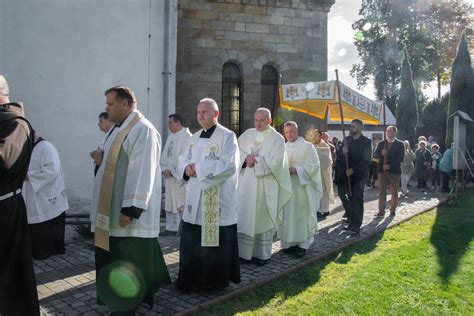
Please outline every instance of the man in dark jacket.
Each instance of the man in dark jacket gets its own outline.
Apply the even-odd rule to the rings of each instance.
[[[349,224],[343,228],[349,230],[352,234],[357,235],[359,234],[363,219],[364,207],[364,190],[368,175],[368,170],[372,157],[372,144],[370,139],[362,135],[363,125],[362,121],[356,119],[351,122],[350,131],[350,135],[344,140],[343,155],[348,154],[349,165],[346,171],[346,175],[350,178],[351,190],[351,194],[349,198],[349,205],[350,213],[348,218]]]
[[[0,230],[0,315],[39,315],[39,308],[28,227],[26,208],[21,192],[22,185],[28,170],[28,166],[33,147],[33,138],[32,131],[27,122],[24,118],[23,108],[19,103],[10,103],[8,85],[4,77],[0,75],[0,222],[2,226]]]
[[[398,201],[398,193],[399,181],[401,173],[401,163],[404,158],[404,143],[396,138],[398,129],[394,126],[388,126],[386,130],[386,140],[379,143],[375,152],[374,153],[374,157],[379,159],[378,170],[378,175],[380,190],[378,208],[379,206],[379,211],[377,215],[382,217],[385,215],[386,201],[386,195],[387,183],[390,183],[391,192],[390,215],[394,217]]]

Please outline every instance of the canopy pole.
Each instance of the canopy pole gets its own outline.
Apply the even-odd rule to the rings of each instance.
[[[341,126],[343,137],[343,142],[346,141],[345,125],[343,113],[341,97],[340,88],[339,78],[338,73],[338,69],[335,69],[336,79],[337,90],[338,96],[338,101],[340,113],[341,121]],[[348,196],[352,196],[351,181],[351,179],[349,175],[347,175],[347,182]],[[345,161],[345,170],[349,169],[349,164],[348,153],[344,153]],[[347,144],[343,145],[347,148]]]
[[[327,105],[326,108],[324,117],[322,127],[322,131],[327,132],[328,132],[328,125],[329,109],[329,105]]]
[[[386,106],[385,101],[384,99],[382,104],[383,108],[383,130],[384,148],[386,152],[386,154],[382,156],[384,156],[384,165],[389,163],[388,160],[388,142],[386,136],[386,131],[387,127],[386,122]],[[383,178],[385,189],[387,188],[387,178],[388,170],[385,170],[382,165],[383,173]]]
[[[276,124],[276,120],[277,118],[279,105],[280,105],[282,101],[281,98],[282,92],[283,94],[282,87],[282,74],[280,73],[279,72],[277,89],[274,102],[275,102],[273,111],[272,116],[273,114],[272,120],[272,124],[271,124],[274,128],[278,127],[274,124]]]

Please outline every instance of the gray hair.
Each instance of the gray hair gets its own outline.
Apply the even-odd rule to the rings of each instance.
[[[294,128],[298,129],[298,126],[296,122],[294,121],[288,121],[284,123],[284,127],[296,127]]]
[[[199,101],[199,104],[203,103],[206,104],[211,107],[211,109],[215,111],[219,111],[219,108],[217,103],[214,99],[210,98],[204,98]]]
[[[256,113],[259,112],[265,113],[267,119],[268,117],[268,119],[272,118],[272,117],[271,113],[269,109],[264,107],[261,107],[259,108],[255,111]]]
[[[0,75],[0,96],[9,96],[9,88],[8,83],[3,75]]]

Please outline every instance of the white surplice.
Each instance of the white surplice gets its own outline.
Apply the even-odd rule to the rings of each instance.
[[[239,180],[238,199],[238,208],[239,256],[247,260],[255,257],[266,261],[271,255],[271,248],[273,232],[277,229],[281,210],[291,197],[291,183],[285,149],[284,138],[273,128],[269,126],[265,131],[259,131],[254,128],[249,129],[238,138],[241,159],[242,163],[249,154],[255,156],[257,163],[252,167],[241,168]]]
[[[282,248],[288,248],[297,245],[301,248],[308,249],[310,245],[314,240],[314,236],[318,230],[318,226],[316,210],[319,208],[319,202],[321,198],[323,189],[321,179],[319,158],[313,145],[300,137],[295,142],[287,142],[285,146],[290,167],[296,168],[296,174],[291,175],[292,188],[293,196],[283,209],[282,223],[278,229],[278,236],[281,240]]]
[[[160,162],[161,136],[150,121],[143,117],[135,124],[122,144],[117,161],[110,214],[110,228],[109,235],[117,237],[134,237],[149,238],[158,237],[160,227],[161,195],[161,171]],[[91,229],[94,233],[97,214],[99,198],[104,171],[109,151],[114,139],[120,131],[126,128],[129,123],[140,111],[134,110],[120,126],[116,126],[108,133],[104,146],[104,157],[95,179],[91,215]],[[131,207],[131,205],[144,210],[139,219],[135,219],[128,225],[124,227],[119,227],[119,220],[121,207]]]
[[[28,180],[24,181],[22,192],[26,205],[29,225],[47,221],[57,217],[69,208],[66,192],[62,167],[57,150],[49,141],[42,140],[34,147],[28,169]]]
[[[191,177],[187,182],[185,206],[183,212],[183,221],[195,225],[203,225],[203,208],[201,204],[203,191],[215,186],[219,186],[219,226],[229,226],[237,223],[236,199],[238,175],[237,171],[240,161],[236,137],[234,133],[221,125],[217,124],[216,128],[210,138],[200,138],[202,130],[195,133],[188,141],[182,154],[179,158],[179,164],[177,170],[177,174],[183,176],[187,165],[194,163],[196,171],[196,177]],[[217,148],[214,146],[218,146],[217,155],[209,158],[213,153],[209,152],[209,148]]]
[[[192,135],[188,128],[182,128],[181,130],[175,133],[170,133],[163,149],[161,160],[161,166],[162,170],[171,170],[172,176],[164,180],[165,192],[166,229],[169,231],[178,231],[181,216],[184,206],[186,194],[185,185],[181,175],[177,172],[179,160],[179,156],[183,153],[184,148],[188,140]]]
[[[335,203],[334,199],[334,195],[332,175],[332,163],[333,165],[332,157],[329,145],[325,142],[322,139],[319,143],[314,145],[318,154],[319,159],[320,163],[321,173],[321,177],[323,185],[323,193],[318,210],[319,213],[325,213],[329,212],[330,205]]]

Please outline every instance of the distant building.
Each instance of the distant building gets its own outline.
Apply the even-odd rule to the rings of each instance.
[[[253,126],[253,113],[259,107],[264,106],[275,111],[277,87],[281,75],[283,83],[327,80],[327,29],[328,13],[335,0],[203,0],[197,1],[179,0],[176,89],[176,111],[182,113],[186,122],[193,130],[197,129],[194,109],[199,99],[207,96],[215,98],[221,107],[221,123],[239,133]],[[291,112],[292,117],[284,117],[280,120],[295,119],[302,127],[311,125],[318,120],[302,114]]]

